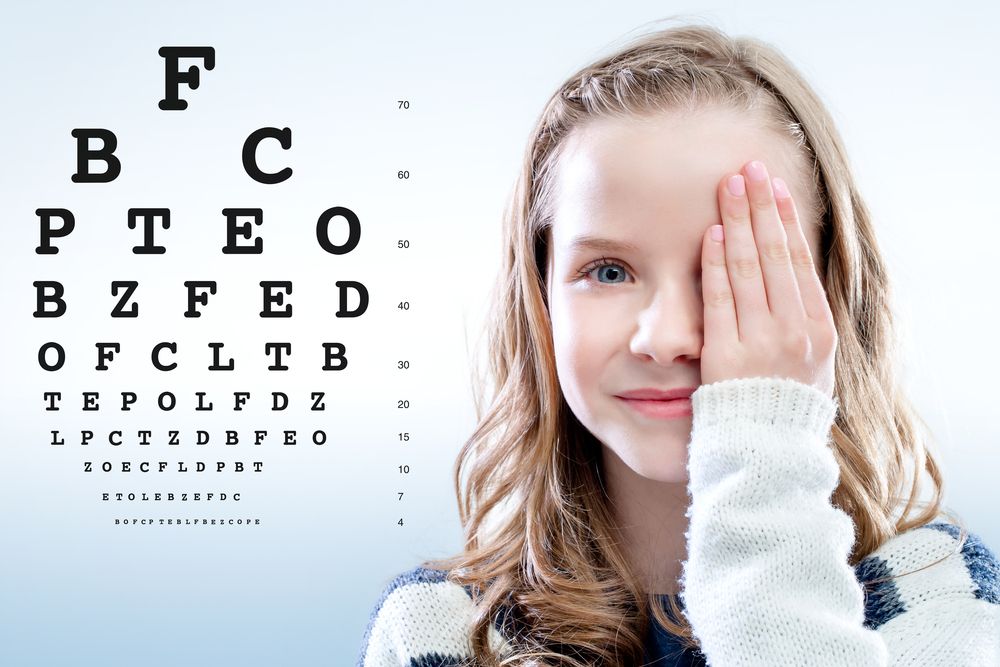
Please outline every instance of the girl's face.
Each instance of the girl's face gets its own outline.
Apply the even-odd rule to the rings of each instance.
[[[762,160],[771,176],[780,176],[788,183],[815,259],[820,257],[817,222],[805,218],[815,202],[792,142],[760,129],[752,117],[729,110],[711,109],[689,116],[666,114],[644,119],[600,119],[572,132],[555,173],[554,211],[547,282],[558,378],[566,401],[580,422],[601,442],[605,469],[619,476],[633,474],[661,482],[685,482],[692,416],[669,419],[653,418],[638,412],[615,396],[636,389],[697,388],[700,384],[700,355],[703,344],[703,303],[700,279],[702,239],[708,226],[722,223],[717,200],[717,183],[752,159]],[[602,246],[580,243],[584,239],[601,240]]]

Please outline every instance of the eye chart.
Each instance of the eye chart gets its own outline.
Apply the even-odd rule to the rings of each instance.
[[[455,151],[457,98],[429,65],[437,57],[408,32],[406,14],[427,21],[414,7],[382,26],[374,13],[309,3],[280,11],[260,6],[140,8],[121,3],[87,9],[68,4],[28,9],[4,31],[11,145],[4,177],[4,460],[3,471],[6,628],[2,664],[216,664],[333,661],[355,652],[370,593],[367,569],[382,572],[459,543],[450,463],[473,424],[468,362],[493,258],[504,183],[489,173],[491,220],[462,206],[484,190],[455,176],[482,165],[472,146]]]

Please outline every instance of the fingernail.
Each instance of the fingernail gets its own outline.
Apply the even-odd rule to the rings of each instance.
[[[710,231],[711,237],[713,241],[721,242],[724,238],[724,229],[722,225],[713,225]]]
[[[733,175],[728,179],[727,184],[728,189],[733,196],[741,196],[745,194],[745,184],[742,175]]]
[[[779,198],[786,198],[790,196],[790,194],[786,184],[782,179],[778,177],[774,177],[772,180],[775,195]]]
[[[754,160],[749,163],[747,167],[747,173],[751,180],[757,182],[766,180],[766,172],[764,166],[760,161]]]

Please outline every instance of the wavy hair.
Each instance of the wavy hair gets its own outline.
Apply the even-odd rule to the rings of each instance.
[[[841,406],[832,429],[832,448],[841,472],[832,503],[853,518],[856,540],[849,558],[852,567],[895,535],[926,524],[943,512],[943,476],[928,446],[931,433],[897,383],[897,340],[890,303],[891,286],[870,214],[855,183],[843,143],[824,104],[795,67],[775,47],[752,37],[731,37],[711,26],[691,23],[646,34],[570,76],[550,98],[530,135],[520,173],[504,215],[503,255],[487,327],[490,381],[476,387],[477,428],[461,449],[453,472],[465,542],[463,554],[424,563],[426,567],[449,570],[448,579],[471,589],[477,607],[468,638],[474,665],[615,665],[640,663],[651,616],[689,648],[699,645],[674,597],[668,597],[669,613],[659,595],[645,592],[614,537],[615,520],[601,481],[600,443],[576,418],[563,398],[557,377],[546,291],[546,272],[552,221],[554,172],[568,134],[596,117],[635,118],[655,113],[691,110],[711,105],[748,113],[796,147],[817,207],[807,212],[820,228],[820,272],[838,331],[835,392]],[[500,655],[489,639],[490,626],[499,621],[514,650]],[[933,495],[929,502],[919,501],[922,471],[930,476]],[[482,398],[483,385],[491,386],[489,399]],[[958,550],[967,536],[964,524]]]

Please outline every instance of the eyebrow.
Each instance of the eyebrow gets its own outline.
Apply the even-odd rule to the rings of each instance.
[[[640,253],[640,248],[633,244],[627,242],[587,235],[582,235],[572,239],[568,246],[569,250],[582,249],[588,249],[613,252],[618,251],[624,251],[636,253]]]

